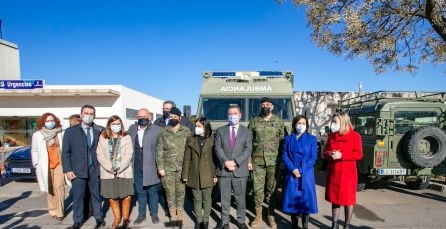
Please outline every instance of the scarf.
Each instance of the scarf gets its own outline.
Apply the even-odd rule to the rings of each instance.
[[[55,138],[58,133],[62,132],[62,129],[60,127],[51,129],[48,129],[44,127],[41,130],[42,136],[43,134],[44,139],[46,142],[48,147],[53,145],[55,142]]]
[[[112,167],[113,171],[117,171],[120,169],[121,159],[121,149],[120,145],[121,143],[121,139],[119,136],[116,140],[112,138],[109,138],[108,141],[108,146],[110,157],[111,162],[112,160]]]

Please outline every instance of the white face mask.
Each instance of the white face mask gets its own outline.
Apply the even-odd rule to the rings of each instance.
[[[111,125],[110,128],[114,133],[119,133],[121,130],[121,125],[119,124],[115,125]]]
[[[235,115],[229,115],[228,118],[229,124],[232,125],[237,125],[239,122],[239,117]]]
[[[340,129],[340,127],[337,123],[333,122],[332,122],[330,126],[331,131],[334,133],[339,131]]]
[[[88,125],[92,123],[94,119],[94,116],[92,115],[83,115],[82,117],[82,121],[86,124]]]
[[[45,122],[45,127],[48,129],[53,129],[55,126],[55,122],[53,121],[49,121]]]
[[[199,127],[195,127],[195,134],[199,136],[204,136],[205,133],[204,129]]]
[[[306,125],[301,124],[297,124],[296,127],[297,134],[298,133],[300,134],[305,132],[306,130]]]

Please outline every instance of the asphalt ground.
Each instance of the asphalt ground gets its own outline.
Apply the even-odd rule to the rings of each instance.
[[[446,193],[434,189],[416,190],[408,190],[402,182],[382,182],[368,185],[366,191],[357,193],[358,202],[354,209],[354,214],[351,228],[446,228]],[[66,190],[66,215],[64,220],[59,222],[49,217],[46,208],[46,194],[39,192],[37,182],[30,180],[8,180],[0,189],[0,228],[66,228],[72,224],[72,200],[68,186]],[[316,171],[318,205],[319,213],[311,215],[310,228],[329,228],[331,224],[331,204],[324,200],[325,182],[324,173]],[[160,224],[152,224],[149,214],[146,221],[139,225],[133,225],[133,221],[137,216],[137,206],[134,206],[131,215],[132,224],[130,224],[130,228],[180,228],[170,223],[161,206],[158,213]],[[290,217],[280,211],[280,201],[276,210],[276,219],[279,228],[291,228]],[[194,228],[194,218],[190,202],[186,201],[185,208],[185,219],[181,228]],[[220,203],[214,203],[209,227],[214,228],[219,221],[220,211]],[[107,225],[106,228],[110,228],[113,220],[113,215],[107,204],[104,204],[103,211]],[[252,199],[249,195],[247,200],[248,206],[247,223],[253,219],[253,204]],[[94,228],[95,222],[93,217],[85,222],[83,228]],[[231,208],[231,228],[235,228],[235,209]],[[341,210],[340,221],[342,226],[344,216]],[[266,218],[266,204],[264,210],[264,221]],[[265,222],[261,228],[268,228]]]

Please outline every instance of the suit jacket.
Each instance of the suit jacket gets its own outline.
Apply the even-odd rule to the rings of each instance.
[[[236,164],[236,168],[233,172],[234,177],[246,177],[249,175],[248,166],[248,159],[251,155],[252,151],[252,132],[247,128],[240,124],[237,133],[234,148],[231,148],[230,143],[230,136],[229,125],[224,126],[217,129],[215,135],[215,142],[214,144],[216,157],[218,162],[217,165],[217,176],[231,176],[231,172],[224,167],[224,163],[229,160],[234,160]]]
[[[98,161],[96,155],[96,149],[98,142],[100,134],[103,128],[94,124],[92,125],[93,131],[93,143],[90,148],[88,146],[85,132],[83,129],[81,123],[72,127],[66,129],[63,137],[62,152],[62,162],[63,172],[66,173],[72,171],[77,177],[82,178],[88,178],[88,152],[89,150],[92,158],[93,166],[98,177],[99,175],[99,166]]]
[[[156,146],[161,128],[158,125],[151,124],[144,130],[144,134],[142,142],[143,154],[143,186],[148,186],[156,184],[160,182],[158,175],[156,163]],[[132,139],[132,143],[135,143],[135,139],[137,134],[138,128],[138,124],[136,123],[129,127],[128,133]]]

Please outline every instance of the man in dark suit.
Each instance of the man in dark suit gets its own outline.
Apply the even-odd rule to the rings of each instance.
[[[252,152],[252,134],[250,130],[239,123],[242,114],[239,106],[235,104],[230,104],[228,111],[228,118],[229,124],[225,126],[221,127],[216,130],[214,148],[215,146],[215,153],[218,161],[217,166],[217,173],[220,191],[222,208],[221,221],[216,228],[221,229],[229,229],[231,200],[231,194],[233,191],[237,206],[237,217],[238,227],[241,229],[248,229],[245,223],[246,207],[245,199],[247,178],[249,174],[248,167],[248,159]]]
[[[176,105],[173,101],[169,100],[168,100],[163,103],[163,116],[155,120],[154,124],[162,128],[168,126],[170,111],[173,107],[176,107]],[[192,132],[193,134],[195,127],[188,119],[183,117],[183,118],[180,119],[180,124],[189,128]]]
[[[72,183],[73,205],[73,224],[70,228],[76,229],[81,227],[84,215],[83,210],[83,206],[86,186],[90,191],[93,208],[93,213],[96,220],[96,228],[106,226],[102,216],[99,191],[99,165],[96,156],[96,149],[100,133],[102,129],[92,123],[95,117],[95,108],[90,105],[84,105],[81,109],[81,123],[65,130],[62,147],[62,161],[63,171]]]

